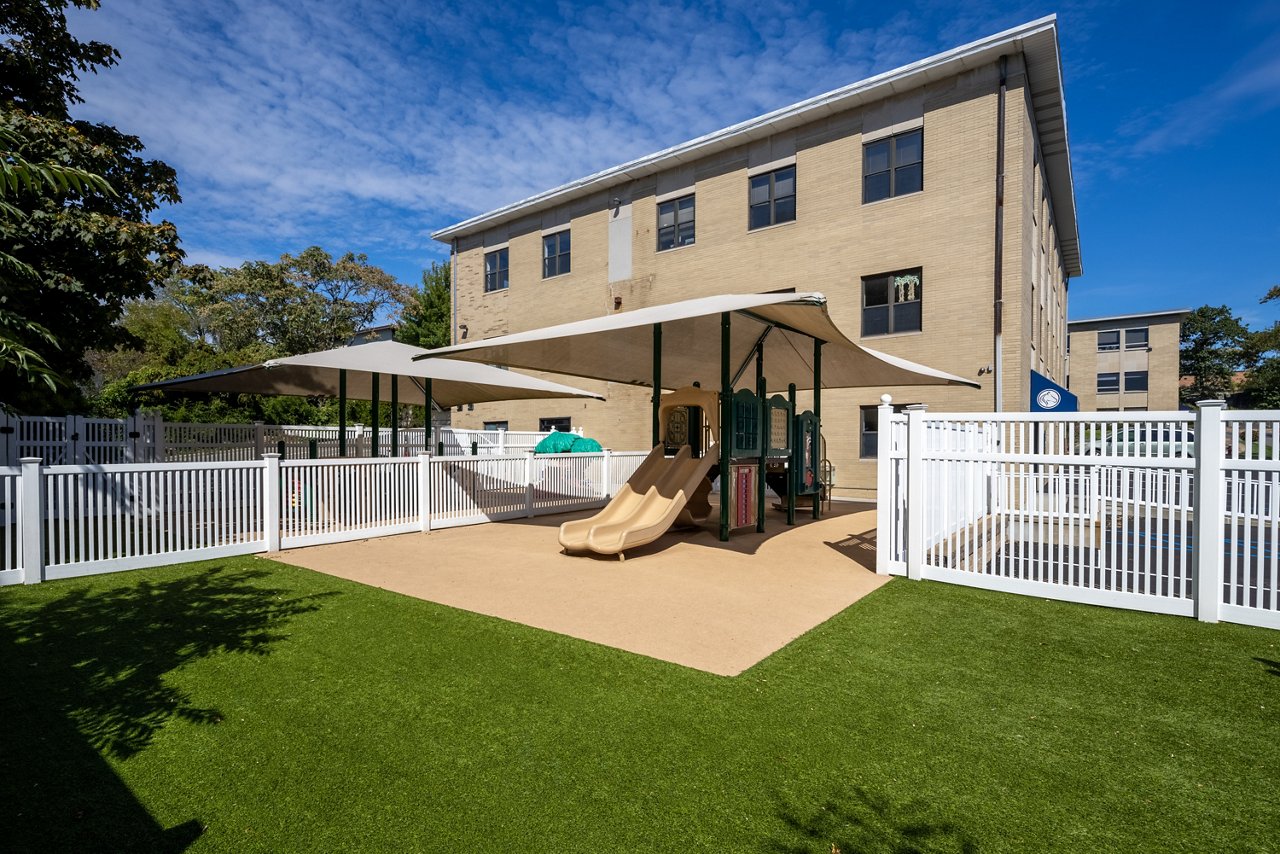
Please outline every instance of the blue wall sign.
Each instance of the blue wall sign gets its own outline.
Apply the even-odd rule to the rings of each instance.
[[[1076,395],[1036,371],[1031,370],[1031,412],[1078,412],[1078,399]]]

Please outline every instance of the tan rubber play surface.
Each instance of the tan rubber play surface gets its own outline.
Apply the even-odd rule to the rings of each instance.
[[[713,528],[668,533],[655,542],[628,552],[626,559],[561,555],[556,535],[561,522],[591,514],[566,514],[291,550],[273,556],[280,561],[442,604],[508,620],[726,676],[737,675],[885,583],[889,577],[874,574],[875,511],[872,505],[835,502],[819,523],[801,515],[795,527],[786,527],[784,515],[770,510],[767,534],[738,533],[727,543],[719,542]]]

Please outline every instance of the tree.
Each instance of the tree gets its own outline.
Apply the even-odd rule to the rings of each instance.
[[[395,339],[404,343],[429,349],[446,346],[452,343],[451,328],[451,284],[450,265],[432,262],[431,268],[422,273],[422,289],[415,292],[403,311]]]
[[[1267,328],[1251,334],[1247,343],[1251,367],[1241,388],[1245,403],[1248,407],[1258,409],[1280,409],[1280,321]],[[1274,285],[1260,300],[1261,304],[1280,300],[1280,285]]]
[[[1206,305],[1192,311],[1182,323],[1180,351],[1180,374],[1191,382],[1181,389],[1181,401],[1189,404],[1208,399],[1223,399],[1231,393],[1233,373],[1245,366],[1249,355],[1248,349],[1249,333],[1243,322],[1226,305],[1215,307]]]
[[[141,159],[142,142],[108,125],[71,120],[70,108],[81,100],[75,84],[80,73],[114,65],[118,55],[108,44],[80,42],[68,33],[65,16],[68,0],[9,0],[0,6],[0,128],[13,143],[8,159],[55,165],[102,177],[106,183],[72,182],[60,187],[23,187],[6,199],[8,216],[0,217],[0,252],[18,263],[0,266],[0,309],[11,313],[13,322],[5,325],[16,346],[40,355],[49,371],[77,384],[92,376],[85,352],[92,348],[105,349],[127,340],[127,333],[115,323],[129,300],[149,296],[181,259],[176,230],[170,222],[150,223],[149,218],[162,204],[179,202],[175,172],[163,162]],[[10,403],[30,411],[57,411],[78,403],[79,391],[71,384],[53,394],[49,388],[24,382],[19,364],[0,360],[0,382]],[[97,8],[96,0],[69,0],[82,8]]]

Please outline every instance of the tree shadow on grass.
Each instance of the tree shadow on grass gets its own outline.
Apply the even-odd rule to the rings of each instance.
[[[1254,660],[1266,667],[1269,674],[1275,676],[1280,676],[1280,662],[1264,658],[1258,657],[1254,659]]]
[[[123,851],[182,851],[204,831],[196,819],[165,831],[134,796],[103,756],[126,759],[145,749],[172,718],[212,725],[222,720],[218,709],[202,707],[165,679],[167,674],[196,659],[224,653],[269,654],[273,645],[287,637],[282,630],[290,618],[319,608],[318,596],[299,596],[253,583],[269,575],[263,570],[226,570],[215,568],[162,581],[144,580],[98,592],[73,589],[57,597],[33,603],[0,599],[0,710],[7,730],[0,743],[0,797],[7,803],[0,819],[0,838],[6,851],[100,850]]]
[[[818,807],[801,809],[785,805],[779,808],[778,815],[785,827],[784,834],[772,841],[768,850],[781,854],[976,854],[978,846],[952,823],[936,821],[936,816],[924,803],[910,804],[895,803],[887,797],[870,793],[861,788],[855,788],[832,797]]]

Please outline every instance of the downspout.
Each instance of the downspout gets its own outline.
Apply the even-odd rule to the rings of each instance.
[[[1003,239],[1006,120],[1005,122],[1008,56],[1002,54],[999,59],[999,76],[997,124],[994,238],[994,301],[993,305],[994,355],[994,412],[1003,411],[1003,374],[1002,351],[1003,291]]]
[[[457,306],[458,302],[456,298],[457,270],[456,264],[457,252],[457,237],[451,239],[450,264],[450,275],[451,321],[451,343],[457,344]]]

